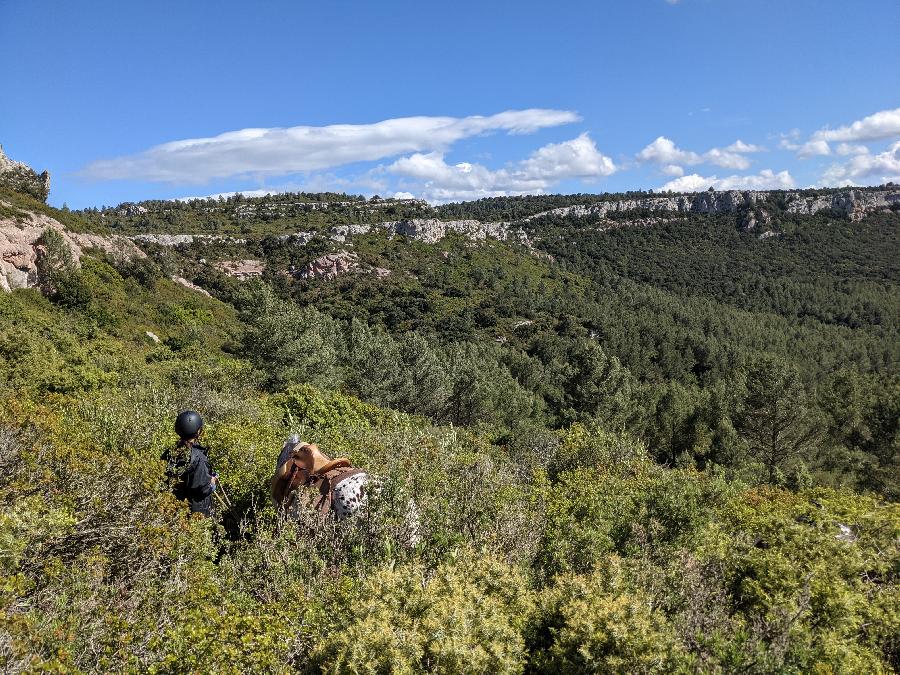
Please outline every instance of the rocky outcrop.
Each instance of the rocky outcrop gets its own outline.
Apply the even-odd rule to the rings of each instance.
[[[310,262],[299,271],[296,276],[303,280],[319,279],[330,280],[344,274],[358,271],[360,267],[359,258],[357,254],[344,250],[324,255]]]
[[[0,186],[8,188],[16,192],[28,195],[46,203],[50,188],[50,177],[47,171],[38,174],[30,167],[24,163],[10,160],[5,154],[1,145],[0,148]]]
[[[148,213],[148,209],[146,207],[136,204],[130,203],[126,203],[119,206],[118,213],[124,216],[136,216]]]
[[[511,238],[511,231],[508,223],[502,222],[490,222],[486,223],[476,220],[466,220],[444,221],[433,219],[411,219],[398,221],[389,221],[378,225],[379,228],[386,230],[390,233],[400,235],[416,241],[431,244],[438,242],[452,232],[473,240],[484,240],[488,237],[503,240]]]
[[[242,281],[261,277],[265,269],[265,265],[261,260],[246,259],[244,260],[222,261],[214,263],[215,267],[226,274]]]
[[[143,243],[149,243],[168,247],[172,247],[197,243],[223,243],[242,244],[246,243],[246,239],[240,238],[236,238],[222,235],[182,234],[140,234],[129,237],[132,241]]]
[[[343,243],[354,236],[367,234],[374,231],[384,231],[390,236],[400,235],[412,240],[430,244],[436,243],[452,233],[477,241],[492,238],[500,240],[516,239],[525,240],[526,236],[523,231],[511,228],[508,222],[483,222],[476,220],[443,221],[436,219],[408,219],[397,221],[387,221],[371,225],[361,224],[342,225],[331,228],[328,235],[332,241]]]
[[[333,227],[329,233],[329,238],[338,243],[345,243],[348,237],[367,234],[371,231],[372,226],[364,224],[352,224]]]
[[[484,222],[473,220],[441,221],[437,219],[410,219],[398,221],[389,221],[373,224],[353,224],[334,226],[324,234],[308,231],[302,231],[278,236],[277,240],[304,246],[317,237],[325,237],[336,243],[344,244],[350,242],[353,237],[381,231],[391,236],[400,235],[412,240],[430,244],[436,243],[453,232],[467,238],[478,241],[490,238],[501,240],[513,240],[527,244],[528,240],[526,233],[521,229],[511,227],[509,223],[501,222]],[[201,243],[210,243],[217,242],[239,244],[246,243],[246,239],[229,237],[224,235],[156,234],[149,233],[130,236],[133,241],[171,247]]]
[[[743,229],[747,231],[766,231],[770,228],[774,213],[783,208],[791,214],[811,215],[827,209],[856,221],[872,212],[900,205],[900,189],[890,186],[886,188],[842,190],[833,193],[809,196],[789,191],[708,191],[694,194],[650,196],[560,207],[529,216],[515,223],[468,220],[443,221],[433,218],[420,218],[382,222],[373,224],[350,224],[335,226],[326,232],[303,231],[279,236],[279,240],[302,246],[322,237],[349,247],[353,237],[380,232],[434,245],[452,233],[476,241],[491,239],[517,242],[533,250],[527,234],[518,224],[549,216],[589,218],[596,221],[593,225],[602,230],[625,227],[649,227],[689,214],[736,214]],[[132,237],[133,241],[167,246],[176,246],[207,242],[243,244],[247,240],[220,235],[162,234],[140,234]],[[623,214],[636,214],[632,218]]]
[[[900,206],[900,189],[868,191],[851,189],[830,194],[808,197],[793,193],[789,196],[786,209],[788,213],[803,215],[813,215],[818,212],[828,210],[834,211],[846,216],[855,221],[859,221],[869,213],[884,209],[890,209],[895,205]]]
[[[16,288],[36,287],[38,279],[38,262],[44,250],[40,242],[43,232],[49,228],[58,231],[72,252],[74,260],[78,265],[84,250],[93,248],[100,250],[116,258],[127,259],[146,256],[130,239],[118,235],[106,236],[70,232],[60,223],[54,219],[42,214],[27,213],[25,217],[18,220],[0,219],[0,290],[8,292]],[[10,206],[4,202],[0,201],[0,204]]]
[[[557,216],[594,217],[603,218],[612,213],[620,213],[636,211],[685,213],[731,213],[755,204],[766,197],[766,193],[750,191],[730,191],[726,192],[705,192],[694,195],[653,197],[602,202],[589,205],[575,205],[553,209],[529,216],[523,220],[528,221],[548,216]]]
[[[290,243],[301,246],[304,246],[318,236],[316,232],[306,231],[300,231],[298,232],[277,236],[277,240]]]
[[[602,202],[589,205],[575,205],[553,209],[535,214],[524,219],[529,221],[548,216],[564,217],[568,216],[605,218],[608,214],[634,211],[712,214],[742,212],[770,202],[771,193],[762,191],[709,191],[688,195],[651,197]],[[786,198],[786,212],[804,215],[810,215],[829,209],[855,220],[859,220],[867,214],[877,210],[890,208],[900,202],[900,189],[848,190],[830,194],[807,197],[795,192],[788,192]]]
[[[310,262],[298,271],[292,271],[295,277],[305,280],[330,280],[349,273],[363,274],[370,273],[381,279],[386,278],[392,274],[391,270],[379,267],[373,267],[360,262],[359,256],[355,253],[344,249],[337,252],[324,255]]]

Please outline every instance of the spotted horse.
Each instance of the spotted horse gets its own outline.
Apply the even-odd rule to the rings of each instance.
[[[276,508],[286,519],[297,519],[304,510],[317,513],[322,523],[330,517],[341,520],[357,514],[368,505],[370,495],[378,493],[383,485],[383,479],[374,476],[364,469],[354,467],[346,457],[330,458],[315,444],[303,442],[296,436],[292,436],[284,444],[276,464],[276,469],[270,483],[271,498]],[[413,546],[420,540],[418,511],[414,502],[409,500],[404,518],[404,526],[406,543]]]

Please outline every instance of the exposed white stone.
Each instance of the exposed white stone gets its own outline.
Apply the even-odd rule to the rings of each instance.
[[[129,237],[132,241],[145,243],[150,243],[170,247],[191,244],[195,242],[202,243],[211,243],[218,242],[236,244],[242,244],[246,243],[246,239],[220,235],[186,234],[161,234],[148,233],[136,235]]]
[[[768,202],[771,194],[765,191],[734,191],[712,192],[707,191],[683,196],[664,196],[601,202],[588,205],[575,205],[553,209],[535,214],[524,219],[528,221],[548,216],[604,217],[608,214],[640,210],[654,212],[662,211],[680,213],[731,213]],[[827,195],[805,197],[795,192],[787,194],[787,212],[805,215],[811,215],[826,209],[832,209],[848,216],[853,220],[858,220],[866,214],[876,210],[890,208],[894,204],[900,203],[900,189],[882,190],[846,190]]]
[[[822,195],[807,197],[795,193],[790,195],[788,199],[787,212],[803,215],[811,215],[824,210],[833,210],[846,215],[853,221],[857,221],[861,219],[867,214],[878,210],[890,208],[896,204],[900,205],[900,190],[888,190],[866,191],[852,189],[827,195]]]

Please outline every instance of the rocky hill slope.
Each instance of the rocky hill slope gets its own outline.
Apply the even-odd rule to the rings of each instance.
[[[434,246],[451,235],[476,242],[490,240],[514,242],[535,251],[545,223],[567,218],[595,230],[663,225],[692,215],[735,216],[738,226],[763,238],[774,235],[779,219],[811,217],[823,213],[857,222],[873,213],[900,209],[900,188],[893,186],[836,190],[753,191],[711,191],[688,194],[641,193],[513,198],[529,215],[502,218],[511,214],[487,200],[435,208],[419,200],[351,197],[329,193],[272,195],[256,198],[200,199],[188,201],[152,201],[74,212],[82,229],[95,231],[91,234],[73,232],[38,208],[18,207],[9,196],[20,193],[44,202],[49,188],[49,175],[8,159],[0,149],[0,186],[12,191],[5,201],[0,195],[0,290],[37,284],[37,269],[41,255],[41,234],[47,227],[61,232],[78,260],[84,248],[94,247],[116,257],[143,256],[148,246],[230,248],[234,255],[213,263],[223,273],[243,280],[262,277],[266,265],[244,250],[268,235],[294,247],[325,246],[316,259],[300,260],[293,268],[300,279],[329,278],[354,270],[377,270],[382,277],[389,271],[374,265],[359,265],[349,250],[359,238],[379,234]],[[497,214],[498,219],[446,218],[450,213]],[[549,208],[539,207],[561,202],[566,205]]]
[[[23,163],[11,160],[6,156],[0,144],[0,187],[4,187],[19,193],[26,194],[46,203],[50,188],[50,177],[47,171],[38,174],[30,167]]]
[[[38,270],[46,250],[42,240],[45,232],[49,229],[59,233],[72,252],[75,263],[78,264],[85,249],[97,249],[115,258],[126,259],[145,256],[144,252],[125,236],[73,232],[56,219],[44,214],[14,207],[11,203],[0,198],[0,209],[15,215],[0,215],[0,290],[7,292],[17,288],[37,287],[39,277]]]

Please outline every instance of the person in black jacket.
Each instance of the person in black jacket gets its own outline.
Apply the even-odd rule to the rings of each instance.
[[[196,411],[188,410],[179,414],[175,423],[175,430],[180,440],[174,449],[167,450],[162,458],[166,463],[166,473],[172,484],[173,493],[179,499],[188,501],[192,512],[201,513],[208,518],[210,514],[212,495],[217,487],[217,478],[209,463],[206,448],[199,444],[198,439],[203,426],[203,419]]]

